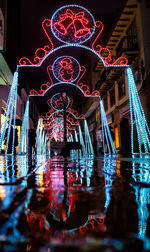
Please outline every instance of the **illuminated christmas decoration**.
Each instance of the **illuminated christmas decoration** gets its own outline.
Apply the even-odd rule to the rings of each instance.
[[[56,79],[61,82],[61,81],[66,82],[74,82],[78,79],[80,72],[80,66],[78,61],[74,58],[70,56],[62,56],[58,58],[57,58],[53,64],[52,69],[53,69],[53,73]]]
[[[84,42],[88,40],[93,34],[95,29],[94,27],[95,21],[93,17],[90,12],[86,9],[78,5],[66,5],[59,9],[53,14],[51,22],[51,29],[55,37],[59,40],[65,43],[72,44],[72,43],[77,44],[83,43]]]
[[[86,154],[90,154],[94,155],[93,145],[92,144],[90,135],[86,119],[84,119],[84,124],[85,138],[85,144]]]
[[[17,92],[18,76],[18,72],[17,70],[14,74],[12,85],[10,90],[7,102],[6,108],[5,112],[6,110],[5,118],[6,116],[4,123],[2,124],[1,131],[0,146],[0,153],[2,149],[2,145],[5,137],[6,137],[6,149],[5,154],[7,154],[9,141],[10,137],[10,131],[12,134],[11,129],[13,132],[12,147],[12,155],[14,152],[15,134],[15,126],[16,116],[17,98]],[[12,129],[12,118],[13,120],[13,131]],[[8,131],[7,128],[7,123],[8,125]],[[7,133],[6,131],[7,129]]]
[[[101,35],[102,31],[103,31],[104,27],[103,23],[100,21],[96,21],[95,26],[95,28],[99,28],[99,32],[92,44],[92,47],[93,51],[97,52],[99,55],[103,60],[104,65],[112,66],[116,66],[120,65],[123,66],[128,64],[128,61],[126,57],[121,57],[117,58],[113,63],[113,57],[111,51],[107,48],[102,47],[100,44],[96,44],[96,43]]]
[[[19,149],[18,154],[28,154],[29,138],[28,140],[29,134],[29,99],[26,104],[26,107],[23,120],[21,129],[21,133],[19,143]]]
[[[90,91],[88,86],[82,83],[81,83],[78,85],[76,85],[70,82],[61,82],[61,83],[59,82],[52,85],[51,86],[49,82],[42,84],[39,91],[33,90],[31,90],[29,94],[31,95],[29,96],[43,96],[50,90],[57,87],[58,89],[60,84],[66,84],[71,87],[79,89],[84,96],[87,97],[98,97],[100,96],[100,92],[97,90],[95,90],[91,92]]]
[[[36,144],[37,154],[40,155],[45,155],[46,153],[46,146],[47,138],[45,134],[45,131],[43,129],[43,120],[41,119],[39,119],[36,131]]]
[[[68,5],[62,7],[56,11],[52,17],[52,20],[48,19],[45,19],[42,24],[42,27],[50,43],[50,44],[36,50],[33,64],[27,57],[20,58],[19,64],[23,66],[28,65],[41,65],[43,61],[48,56],[52,53],[62,48],[61,46],[55,49],[49,34],[47,28],[51,26],[51,30],[54,36],[63,43],[68,43],[64,46],[72,46],[85,48],[92,51],[93,53],[97,54],[104,64],[105,65],[112,66],[123,65],[121,66],[127,65],[128,61],[125,57],[121,57],[112,62],[111,51],[107,48],[103,48],[100,44],[96,44],[104,28],[104,27],[101,21],[95,21],[91,13],[86,9],[78,5]],[[92,37],[95,31],[95,28],[100,30],[98,34],[94,40],[92,44],[92,48],[86,47],[80,44],[85,42]]]
[[[116,154],[117,152],[115,147],[114,146],[114,145],[110,131],[107,121],[106,115],[104,109],[102,100],[100,100],[100,104],[101,120],[102,130],[103,146],[103,150],[105,155],[105,142],[107,145],[108,153],[111,154]]]
[[[64,98],[65,100],[66,110],[70,105],[70,100],[68,96],[64,97],[65,94],[63,93],[57,93],[51,98],[52,99],[47,101],[48,105],[49,103],[50,102],[53,109],[58,111],[62,111],[64,106]]]
[[[85,155],[86,155],[86,150],[84,141],[83,136],[81,129],[81,128],[80,124],[78,127],[79,131],[79,137],[80,143],[82,147],[82,154]]]
[[[67,112],[72,115],[75,119],[79,120],[80,119],[85,119],[85,115],[83,114],[79,115],[77,111],[71,108],[68,108]]]
[[[150,142],[149,138],[150,136],[150,132],[143,109],[141,103],[136,86],[131,68],[128,67],[127,70],[128,81],[129,97],[130,108],[131,128],[131,151],[133,155],[134,153],[134,141],[135,143],[134,134],[135,127],[136,129],[138,144],[138,150],[137,152],[141,154],[144,153],[149,153],[150,151]],[[142,151],[142,147],[143,145],[143,149]]]
[[[79,115],[77,111],[72,109],[67,109],[66,112],[66,116],[68,120],[72,121],[73,124],[72,118],[77,119],[75,120],[85,119],[85,115],[83,114]],[[51,110],[45,114],[47,115],[45,116],[41,116],[41,118],[43,118],[45,120],[50,120],[50,118],[55,117],[60,117],[58,116],[62,117],[63,116],[62,111],[51,111]]]
[[[17,85],[15,86],[13,103],[13,106],[11,106],[9,121],[8,126],[8,131],[7,135],[6,148],[5,154],[7,154],[8,148],[8,144],[10,144],[9,142],[11,130],[12,130],[12,119],[13,121],[13,132],[12,147],[12,154],[14,154],[15,145],[14,147],[15,141],[15,130],[16,120],[16,116],[17,100]]]
[[[50,121],[45,121],[45,122],[43,121],[44,128],[46,129],[50,129],[54,127],[55,126],[56,128],[58,124],[59,127],[63,127],[63,118],[54,118]],[[73,129],[73,126],[78,126],[79,124],[79,122],[73,122],[67,119],[66,118],[67,126],[68,128]]]
[[[125,57],[113,58],[110,50],[100,45],[98,41],[103,31],[104,27],[101,21],[95,21],[93,17],[89,11],[82,7],[77,5],[67,5],[57,10],[52,17],[52,19],[45,19],[42,23],[42,27],[45,34],[48,39],[49,43],[35,51],[35,55],[33,62],[26,57],[20,59],[18,68],[25,67],[40,67],[47,60],[55,54],[59,55],[59,53],[69,48],[70,52],[73,48],[86,50],[86,52],[90,52],[98,58],[103,63],[104,67],[114,67],[119,69],[121,67],[127,69],[129,89],[129,94],[131,117],[131,147],[132,153],[134,153],[133,142],[133,136],[134,126],[135,124],[139,146],[139,154],[148,153],[150,148],[150,143],[149,138],[150,134],[142,106],[136,89],[132,72],[128,65],[128,61]],[[66,84],[71,87],[78,88],[85,97],[100,97],[100,94],[98,90],[91,91],[89,86],[81,82],[81,80],[86,70],[84,66],[80,67],[78,63],[77,64],[78,71],[76,71],[73,61],[76,62],[78,61],[70,55],[62,56],[53,61],[56,63],[59,58],[58,68],[54,74],[56,78],[58,78],[59,82],[53,84],[53,79],[51,73],[55,70],[53,62],[53,67],[50,65],[47,66],[47,72],[50,80],[42,84],[39,91],[33,90],[30,91],[30,95],[34,96],[38,95],[43,96],[50,90],[53,88],[57,88],[57,85]],[[102,124],[103,140],[106,141],[109,154],[112,153],[116,153],[111,136],[104,111],[101,105],[102,114],[101,112]],[[50,35],[51,31],[57,39],[65,44],[55,48]],[[82,44],[94,35],[95,31],[99,33],[95,37],[90,49],[89,47]],[[3,131],[0,143],[0,148],[1,148],[5,135]],[[12,111],[9,106],[10,120],[10,126],[13,115],[11,118]],[[77,120],[78,119],[71,107],[69,112],[74,114]],[[74,76],[75,72],[78,77]],[[76,81],[76,84],[71,82]],[[8,123],[8,116],[6,119]],[[102,144],[105,145],[105,142]]]
[[[49,29],[51,24],[51,20],[49,19],[45,19],[42,23],[42,27],[45,34],[49,41],[50,45],[49,44],[44,46],[43,48],[38,48],[35,52],[35,56],[33,60],[33,62],[32,62],[26,57],[21,58],[19,61],[19,65],[23,65],[22,66],[29,64],[30,65],[40,65],[40,64],[44,57],[46,57],[46,55],[50,52],[54,50],[54,46],[47,30],[47,28]]]
[[[77,132],[76,130],[74,131],[75,135],[75,142],[79,142]]]

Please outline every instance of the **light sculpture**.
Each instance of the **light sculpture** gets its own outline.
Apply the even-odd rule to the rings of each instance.
[[[94,155],[93,145],[92,144],[90,135],[86,119],[84,119],[84,124],[85,138],[85,142],[86,154],[90,154]]]
[[[78,5],[67,5],[60,8],[53,14],[51,22],[51,29],[55,37],[62,42],[69,44],[79,44],[84,42],[88,40],[93,34],[95,29],[94,24],[95,26],[95,21],[93,17],[90,12],[86,9]]]
[[[14,149],[15,133],[15,127],[16,115],[17,97],[17,92],[18,76],[18,72],[17,70],[14,74],[12,85],[10,90],[7,102],[6,108],[6,112],[5,116],[6,116],[5,120],[1,128],[2,134],[1,132],[0,145],[0,153],[2,149],[2,145],[5,137],[7,138],[6,145],[6,149],[5,154],[7,154],[8,146],[10,135],[10,133],[12,125],[12,118],[13,120],[13,133],[12,150],[12,154],[14,153]],[[6,135],[7,123],[8,125],[8,131]]]
[[[61,82],[61,81],[66,82],[75,82],[78,78],[80,74],[80,67],[79,63],[74,57],[68,56],[62,56],[58,58],[54,61],[52,68],[53,73],[56,79]]]
[[[29,138],[28,140],[29,135],[28,137],[29,125],[29,99],[26,104],[26,107],[23,120],[21,130],[21,132],[19,144],[19,149],[18,154],[28,154],[28,144],[29,144],[28,142]]]
[[[36,131],[36,142],[37,154],[40,155],[46,154],[46,140],[45,131],[43,129],[43,119],[39,119]]]
[[[84,141],[82,132],[80,124],[78,127],[79,131],[79,137],[80,143],[82,147],[82,154],[85,155],[86,155],[86,149]]]
[[[74,131],[75,135],[75,141],[78,142],[79,141],[78,138],[77,131],[76,130]]]
[[[61,111],[63,110],[64,104],[64,99],[63,94],[65,93],[57,93],[54,95],[53,96],[50,101],[51,106],[54,110]],[[70,105],[70,100],[68,96],[65,96],[66,110]],[[49,104],[49,99],[47,103]]]
[[[100,100],[100,106],[101,118],[102,132],[103,148],[104,154],[106,154],[105,149],[105,143],[107,143],[108,152],[111,156],[111,154],[116,154],[117,152],[115,147],[114,146],[112,138],[109,127],[107,121],[106,115],[104,109],[103,102],[104,101]]]
[[[150,136],[150,132],[143,109],[141,103],[136,86],[131,68],[128,67],[127,70],[128,82],[129,98],[130,108],[131,128],[131,151],[133,155],[135,153],[134,146],[134,140],[135,142],[134,136],[134,132],[135,128],[136,128],[138,144],[138,153],[142,154],[143,153],[149,153],[150,151],[150,139],[149,141]],[[143,151],[142,148],[142,144],[143,146]]]
[[[92,52],[97,58],[97,59],[102,61],[104,67],[127,68],[129,91],[129,95],[131,119],[131,151],[134,155],[134,138],[133,140],[134,123],[135,123],[139,147],[139,153],[149,153],[150,149],[150,140],[149,142],[150,133],[135,84],[132,72],[128,65],[128,60],[124,57],[120,57],[114,60],[112,56],[111,51],[107,48],[105,48],[98,43],[98,40],[101,35],[104,28],[102,21],[96,21],[88,10],[78,5],[66,5],[56,11],[52,17],[52,19],[45,19],[42,23],[43,30],[49,42],[49,44],[37,49],[34,57],[32,61],[26,57],[21,58],[19,61],[18,69],[24,67],[40,67],[47,58],[52,57],[54,53],[58,53],[63,50],[70,48],[71,50],[75,47],[81,49]],[[85,67],[77,65],[78,70],[81,73],[79,77],[73,75],[76,71],[74,71],[73,62],[78,62],[73,56],[68,55],[60,57],[60,68],[54,76],[60,81],[54,84],[50,73],[54,70],[51,65],[47,66],[47,71],[50,81],[42,84],[39,91],[33,90],[30,91],[30,95],[35,96],[35,95],[44,96],[48,90],[61,84],[67,84],[72,87],[76,87],[87,97],[100,97],[100,94],[98,90],[90,91],[89,87],[81,82],[80,81],[85,72]],[[106,122],[106,116],[103,109],[103,105],[101,105],[102,114],[101,116],[103,124],[102,123],[103,141],[107,141],[108,151],[110,153],[116,153],[107,123]],[[0,141],[0,152],[4,138],[9,115],[10,115],[9,127],[11,124],[12,117],[13,112],[15,118],[16,108],[12,111],[10,108],[10,101],[14,100],[15,105],[15,99],[13,94],[16,93],[16,89],[12,88],[14,87],[15,78],[8,99],[7,113]],[[50,29],[56,38],[64,44],[55,48],[50,35]],[[97,32],[97,34],[91,45],[91,48],[82,44],[89,39],[91,39],[95,32]],[[13,135],[13,144],[14,142],[14,133]],[[7,144],[6,151],[8,147],[8,140]],[[73,83],[76,79],[77,83]],[[141,145],[143,145],[144,151],[141,146]]]

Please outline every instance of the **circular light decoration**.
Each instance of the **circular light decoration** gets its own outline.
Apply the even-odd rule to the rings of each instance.
[[[67,97],[66,93],[62,93],[62,94],[60,93],[58,93],[54,95],[51,100],[51,106],[52,106],[54,110],[58,110],[59,111],[63,110],[64,104],[64,102],[66,106],[66,110],[68,108],[70,104],[70,100],[68,96]]]
[[[74,58],[70,56],[62,56],[58,58],[54,61],[52,68],[53,73],[55,77],[58,81],[68,82],[72,82],[76,81],[80,74],[80,65],[78,61]]]
[[[88,10],[83,7],[76,5],[67,5],[58,9],[53,15],[51,21],[51,29],[55,37],[62,42],[69,44],[80,44],[88,40],[93,34],[95,30],[95,21],[93,16]]]

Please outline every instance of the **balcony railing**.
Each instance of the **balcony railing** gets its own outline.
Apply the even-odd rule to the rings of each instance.
[[[116,52],[117,50],[117,56],[121,56],[123,52],[129,53],[129,52],[131,53],[137,51],[138,51],[138,45],[137,36],[125,36],[120,42],[118,46]]]

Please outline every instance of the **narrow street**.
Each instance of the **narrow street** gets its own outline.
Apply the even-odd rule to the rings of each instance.
[[[149,180],[150,174],[149,168],[150,164],[149,158],[130,158],[100,157],[93,159],[92,155],[85,159],[81,159],[73,155],[67,158],[60,156],[56,156],[47,159],[46,156],[37,156],[32,160],[26,156],[11,156],[1,156],[0,185],[0,200],[1,204],[0,223],[0,238],[3,251],[37,251],[41,252],[56,251],[146,251],[150,251],[149,213],[149,206],[150,184]]]
[[[32,0],[0,0],[0,252],[141,252],[150,251],[150,56],[150,0],[86,0],[66,1]]]

